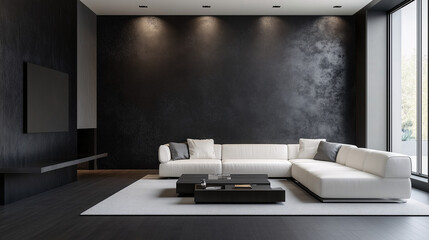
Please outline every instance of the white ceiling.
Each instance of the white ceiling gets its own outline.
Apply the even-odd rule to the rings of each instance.
[[[87,6],[98,15],[352,15],[368,4],[372,0],[80,0]],[[202,8],[203,5],[210,5],[212,8]],[[144,5],[149,8],[139,8],[139,5]],[[273,8],[272,5],[280,5],[280,8]],[[343,8],[332,8],[336,5],[339,5]]]

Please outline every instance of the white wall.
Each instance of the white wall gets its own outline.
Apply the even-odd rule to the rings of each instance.
[[[378,11],[368,11],[367,16],[367,50],[366,95],[366,142],[368,148],[382,150],[387,150],[387,111],[388,107],[387,100],[387,22],[387,16],[386,12]]]

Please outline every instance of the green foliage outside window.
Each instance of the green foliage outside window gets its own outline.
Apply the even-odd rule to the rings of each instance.
[[[401,85],[402,95],[402,141],[417,140],[417,90],[416,67],[416,55],[413,56],[403,56],[401,65],[402,69],[402,87]],[[422,140],[427,141],[428,137],[428,64],[427,54],[423,57],[422,102]]]

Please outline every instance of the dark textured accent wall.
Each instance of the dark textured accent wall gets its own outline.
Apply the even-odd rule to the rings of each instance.
[[[30,165],[41,161],[62,159],[76,155],[77,148],[76,137],[76,44],[77,0],[72,0],[0,0],[0,162],[1,166],[11,166]],[[70,132],[25,134],[23,131],[24,127],[24,62],[30,62],[60,71],[69,74],[70,106],[69,122],[70,126]],[[2,193],[2,202],[5,198],[14,200],[33,194],[32,183],[35,189],[44,189],[48,184],[57,185],[56,181],[45,181],[47,179],[27,178],[19,180],[15,178],[4,179],[4,185],[13,182],[14,191],[19,193],[15,197],[11,191],[7,197]],[[58,173],[57,178],[50,174],[51,180],[60,178],[59,182],[73,179],[73,169],[69,168],[69,174]],[[46,183],[43,188],[41,181]],[[1,186],[2,190],[9,188]],[[2,178],[9,177],[2,174]]]
[[[355,107],[355,29],[353,17],[131,17],[121,17],[105,16],[98,19],[98,152],[109,152],[109,158],[98,162],[101,168],[158,168],[157,151],[159,145],[172,141],[184,142],[188,138],[213,138],[216,143],[297,143],[299,138],[326,138],[330,141],[350,143],[355,143],[356,130]]]
[[[96,38],[97,32],[97,15],[89,9],[89,8],[79,1],[78,6],[78,27],[77,33],[78,37],[77,44],[78,51],[77,55],[78,59],[77,66],[77,127],[79,129],[97,128],[97,101],[96,103],[97,94],[96,90],[97,86],[97,51]]]

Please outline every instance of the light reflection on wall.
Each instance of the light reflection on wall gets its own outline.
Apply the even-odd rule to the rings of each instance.
[[[173,37],[174,31],[172,31],[168,21],[158,17],[147,16],[135,18],[133,24],[132,31],[128,32],[128,41],[133,42],[128,46],[132,47],[128,51],[130,55],[135,55],[141,60],[139,60],[143,67],[143,69],[155,68],[167,61],[172,57],[171,54],[174,45],[171,40]]]
[[[269,55],[279,50],[282,46],[282,42],[286,40],[283,38],[287,35],[284,33],[288,31],[288,25],[278,17],[272,16],[264,16],[258,18],[256,24],[256,34],[254,40],[254,45],[255,53],[259,55]]]
[[[265,37],[271,37],[274,33],[274,35],[278,35],[278,32],[282,26],[282,22],[278,17],[270,16],[263,16],[258,19],[258,29],[262,35],[263,34],[267,36]]]
[[[212,42],[218,40],[220,28],[220,21],[217,17],[207,16],[201,16],[203,17],[199,17],[195,18],[194,26],[195,32],[199,40],[206,42]]]
[[[220,47],[223,43],[223,38],[225,27],[220,19],[216,17],[208,16],[201,16],[193,19],[191,25],[191,30],[190,35],[194,43],[196,48],[203,49],[197,54],[205,59],[211,59],[215,56],[219,56],[215,53],[221,50]]]
[[[166,37],[167,31],[167,24],[161,18],[155,17],[147,17],[143,17],[137,18],[136,22],[136,26],[139,40],[143,43],[149,47],[158,47],[164,42],[162,38]]]
[[[328,16],[324,17],[321,17],[316,23],[318,28],[320,32],[325,33],[325,34],[331,36],[329,37],[335,36],[338,38],[342,39],[346,37],[348,37],[343,34],[343,30],[346,26],[346,24],[342,18],[334,16]]]

